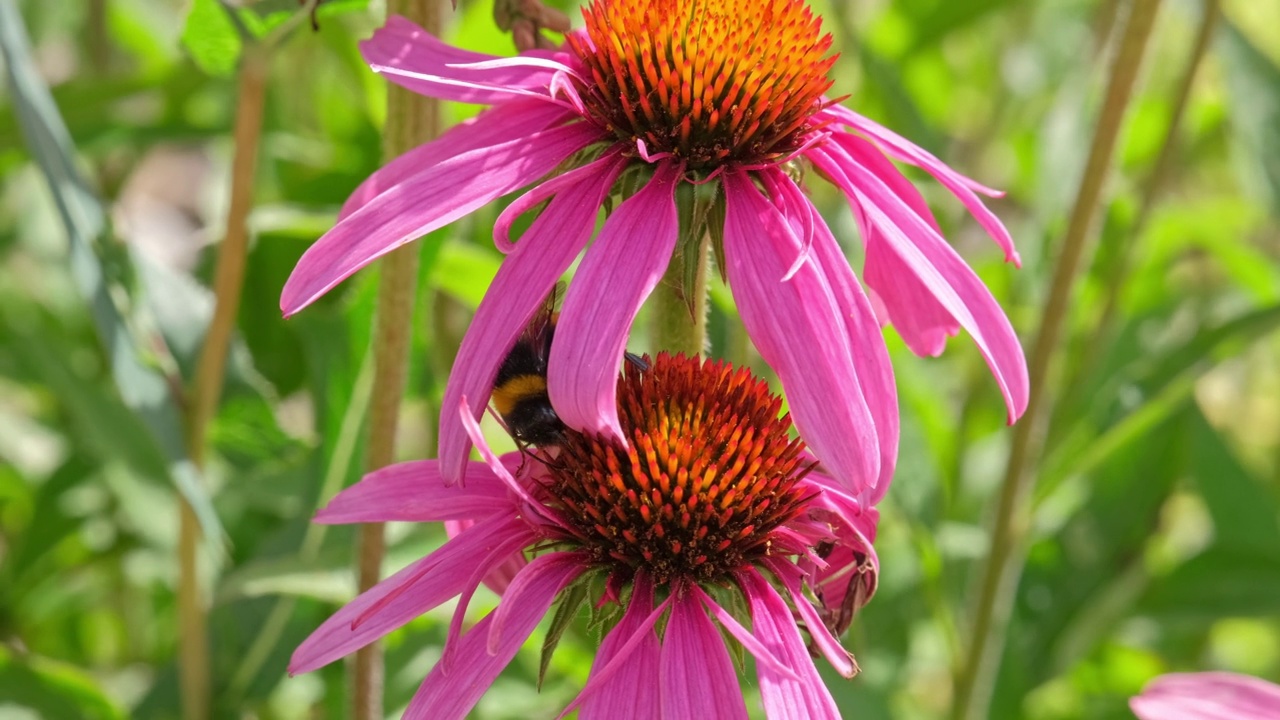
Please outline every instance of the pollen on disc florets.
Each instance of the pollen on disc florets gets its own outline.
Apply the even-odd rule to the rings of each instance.
[[[719,578],[771,553],[771,532],[798,514],[810,496],[799,482],[813,466],[802,454],[804,443],[789,436],[792,424],[788,416],[779,417],[781,402],[758,377],[722,362],[662,354],[645,371],[629,366],[618,388],[619,417],[629,448],[605,437],[569,432],[550,467],[546,489],[562,510],[572,536],[566,539],[592,554],[597,562],[626,572],[644,570],[659,583],[682,579],[702,582]]]
[[[827,56],[832,36],[821,34],[821,22],[801,0],[594,0],[584,11],[586,36],[570,35],[567,43],[586,68],[588,83],[582,95],[591,118],[632,146],[640,139],[650,154],[669,153],[685,161],[690,170],[706,170],[732,163],[756,164],[774,161],[799,148],[812,116],[822,107],[822,95],[832,84],[826,76],[837,57]]]

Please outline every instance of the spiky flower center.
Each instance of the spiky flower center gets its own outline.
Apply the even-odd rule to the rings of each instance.
[[[831,35],[821,35],[821,22],[801,0],[595,0],[584,11],[586,37],[571,34],[567,43],[587,69],[592,84],[581,89],[590,116],[603,127],[630,145],[641,139],[651,154],[666,152],[684,160],[690,169],[709,169],[731,163],[757,164],[776,160],[799,147],[812,115],[821,108],[822,94],[832,85],[826,75],[837,58],[825,56],[832,43]]]
[[[770,394],[768,386],[745,369],[735,369],[723,362],[663,354],[645,371],[629,366],[617,390],[620,422],[630,447],[625,448],[607,438],[569,432],[551,466],[547,490],[570,524],[571,541],[591,553],[597,561],[625,572],[644,569],[659,583],[684,578],[700,582],[717,579],[771,552],[771,533],[801,511],[808,497],[798,482],[813,466],[802,457],[803,442],[790,438],[790,417],[778,417],[782,400]]]

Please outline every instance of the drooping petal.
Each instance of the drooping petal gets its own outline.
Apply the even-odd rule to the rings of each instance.
[[[504,596],[504,600],[495,611],[495,618],[490,628],[488,647],[489,653],[495,653],[511,640],[511,633],[518,633],[524,622],[523,618],[530,608],[543,606],[548,607],[557,594],[589,567],[589,561],[585,553],[557,552],[541,556],[533,560],[513,581]]]
[[[960,325],[935,296],[929,288],[887,245],[880,230],[868,220],[867,215],[857,203],[850,204],[866,249],[863,279],[875,303],[879,303],[877,314],[881,321],[891,323],[912,352],[920,356],[937,357],[942,353],[949,338],[958,334]],[[900,196],[913,210],[924,203],[916,192]],[[835,161],[819,151],[810,157],[820,169]],[[930,213],[923,219],[936,229],[936,221]],[[907,188],[894,188],[904,193]]]
[[[789,561],[771,557],[763,562],[783,583],[791,597],[793,605],[808,629],[813,643],[842,677],[851,678],[859,671],[851,654],[842,646],[803,592],[799,579],[802,573],[798,567]]]
[[[760,662],[769,664],[773,671],[798,681],[799,677],[778,659],[735,618],[706,593],[696,586],[691,586],[690,591],[702,604],[721,624],[723,628]]]
[[[329,618],[295,650],[288,670],[294,674],[316,669],[365,646],[458,594],[476,565],[476,559],[498,547],[511,547],[513,551],[532,542],[535,537],[527,522],[514,516],[499,515],[479,523],[469,531],[451,540],[427,557],[414,563],[362,594]]]
[[[603,198],[610,190],[615,179],[627,162],[618,149],[612,149],[592,162],[536,185],[514,200],[502,211],[495,222],[493,235],[496,248],[505,254],[510,254],[515,250],[517,242],[511,236],[512,228],[520,217],[537,206],[563,193],[575,201],[575,206],[580,206],[584,213],[582,220],[586,220],[585,211],[593,205],[587,199],[593,197]],[[599,209],[599,203],[595,203],[595,211]],[[588,226],[594,223],[585,222]]]
[[[451,128],[435,140],[414,148],[393,160],[375,172],[360,184],[344,204],[339,214],[341,220],[354,213],[383,191],[399,184],[429,167],[464,153],[526,137],[530,134],[562,123],[572,117],[572,113],[561,106],[539,99],[522,99],[499,104]]]
[[[1280,686],[1252,677],[1228,672],[1171,673],[1158,677],[1146,686],[1141,695],[1130,699],[1130,707],[1140,720],[1280,720]]]
[[[458,419],[456,408],[462,397],[468,397],[471,415],[478,418],[489,401],[495,376],[503,360],[561,276],[585,246],[593,230],[599,208],[622,166],[622,160],[615,154],[550,181],[562,183],[561,190],[525,233],[521,241],[501,265],[488,291],[479,306],[455,358],[445,390],[439,430],[439,453],[441,470],[446,482],[455,482],[461,477],[471,445]]]
[[[809,157],[835,181],[878,231],[876,235],[928,289],[943,307],[971,334],[995,376],[1007,403],[1009,423],[1014,422],[1025,410],[1029,389],[1026,364],[1022,349],[1004,312],[977,275],[938,233],[889,190],[883,181],[836,146],[811,151]],[[881,287],[876,287],[883,299],[888,302]]]
[[[781,171],[773,170],[760,173],[772,195],[786,198],[785,214],[807,215],[807,222],[801,221],[812,234],[812,255],[821,275],[825,277],[831,289],[845,327],[857,377],[876,430],[880,459],[879,474],[868,502],[873,505],[884,496],[893,477],[899,446],[899,416],[895,382],[887,347],[871,306],[839,245],[825,221],[796,185]]]
[[[466,465],[464,483],[450,487],[444,483],[437,460],[422,460],[391,465],[370,473],[357,483],[343,490],[315,515],[315,523],[336,524],[398,521],[425,522],[478,518],[497,512],[513,510],[514,505],[505,486],[484,463],[472,462]]]
[[[711,720],[748,718],[746,708],[731,658],[716,627],[693,596],[675,599],[662,642],[659,673],[659,690],[663,718],[694,718]]]
[[[926,285],[878,235],[879,230],[869,229],[865,233],[868,237],[863,277],[868,287],[876,292],[884,307],[884,313],[912,352],[920,356],[937,357],[943,352],[948,338],[958,335],[960,326]]]
[[[985,186],[957,172],[930,153],[885,127],[846,108],[837,105],[829,107],[826,111],[839,122],[872,139],[893,158],[922,168],[956,196],[1004,252],[1006,260],[1020,267],[1021,261],[1010,234],[1003,224],[985,205],[976,192],[992,197],[1003,197],[1004,193]],[[845,145],[845,137],[836,132],[832,138]]]
[[[608,218],[593,246],[587,252],[567,290],[548,361],[548,394],[559,417],[570,427],[586,432],[609,433],[621,440],[622,435],[617,416],[616,399],[617,376],[629,330],[641,306],[660,279],[676,246],[678,219],[674,199],[675,188],[684,168],[676,163],[661,163],[647,185],[620,205]]]
[[[512,553],[495,565],[485,576],[483,581],[486,586],[498,596],[502,596],[517,573],[529,563],[524,551],[520,550]],[[450,538],[455,537],[475,525],[475,520],[451,520],[444,523],[446,533]]]
[[[519,499],[518,513],[522,515],[535,516],[539,519],[553,524],[557,522],[553,509],[538,502],[530,495],[524,483],[520,482],[505,466],[488,445],[476,419],[471,416],[467,399],[465,395],[460,401],[457,409],[458,417],[467,436],[485,462],[499,479],[505,484],[512,495]]]
[[[448,670],[441,664],[436,665],[423,682],[411,701],[404,715],[405,720],[460,720],[465,717],[507,664],[511,661],[548,611],[557,594],[582,568],[579,562],[564,562],[557,557],[561,553],[552,553],[541,557],[524,569],[511,585],[514,589],[520,583],[525,590],[517,603],[509,592],[498,607],[457,640],[456,653]],[[497,646],[490,647],[488,642],[500,611],[505,622]],[[527,581],[521,578],[531,574],[537,577]]]
[[[470,68],[466,65],[502,59],[496,56],[464,50],[445,44],[420,27],[400,16],[392,16],[371,38],[360,43],[361,54],[371,67],[407,89],[431,97],[454,101],[489,105],[536,93],[547,96],[555,72],[546,68],[522,65],[493,68]]]
[[[305,252],[286,283],[281,297],[281,308],[286,316],[297,312],[356,271],[390,251],[467,214],[498,197],[541,177],[575,152],[600,137],[600,131],[584,122],[533,133],[526,137],[467,152],[430,167],[382,193],[336,225]]]
[[[592,678],[618,657],[620,650],[640,632],[638,643],[607,682],[583,701],[578,720],[613,720],[617,718],[632,718],[636,720],[660,720],[661,716],[658,693],[654,691],[659,685],[660,643],[652,628],[643,626],[653,608],[652,584],[639,574],[626,611],[618,625],[604,638],[592,664],[591,673]]]
[[[800,677],[798,681],[780,676],[763,663],[757,666],[761,695],[767,717],[771,719],[798,718],[839,720],[840,714],[829,691],[818,674],[786,603],[773,587],[754,569],[748,569],[738,574],[739,584],[748,600],[755,636]]]
[[[831,292],[815,263],[806,261],[786,283],[781,281],[801,249],[788,224],[776,208],[757,191],[746,173],[728,172],[724,177],[726,212],[724,248],[729,282],[747,331],[762,356],[777,373],[787,393],[794,421],[802,436],[831,473],[857,495],[874,487],[879,477],[879,452],[875,424],[862,392],[848,345],[848,335]]]
[[[819,605],[818,609],[827,628],[838,637],[849,626],[855,613],[869,601],[877,589],[879,569],[878,557],[873,545],[879,514],[875,507],[862,508],[856,500],[842,492],[835,481],[816,471],[806,477],[804,482],[821,486],[822,490],[809,502],[808,517],[829,529],[831,537],[825,540],[829,548],[819,564],[802,557],[797,564],[808,576],[807,581]],[[814,538],[810,543],[823,542],[822,538]]]
[[[866,220],[866,215],[858,209],[856,215],[860,230],[867,239],[864,278],[869,287],[877,288],[882,295],[882,318],[890,319],[908,347],[917,355],[935,357],[941,354],[948,338],[956,335],[961,327],[913,273],[903,271],[900,261],[876,235],[880,232]],[[889,189],[940,235],[941,229],[920,192],[874,144],[862,138],[845,133],[837,133],[832,138],[856,161],[861,163],[883,180]]]

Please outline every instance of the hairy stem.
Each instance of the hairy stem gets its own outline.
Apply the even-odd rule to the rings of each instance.
[[[395,460],[395,442],[400,404],[406,382],[410,341],[413,333],[414,300],[419,263],[419,245],[411,244],[389,254],[379,262],[380,278],[374,336],[375,369],[369,413],[370,436],[368,445],[367,468],[373,470],[386,466]],[[385,130],[384,155],[389,160],[435,137],[439,128],[439,109],[436,101],[393,86],[388,89],[388,112]],[[354,718],[358,720],[380,720],[384,717],[383,706],[384,667],[381,643],[374,643],[358,651],[350,667]],[[358,590],[364,592],[380,581],[385,550],[384,528],[381,523],[365,524],[360,528],[357,567]],[[401,15],[418,24],[433,35],[440,35],[442,9],[439,0],[392,0],[388,5],[388,14]]]
[[[1025,415],[1013,431],[1011,450],[1002,482],[987,559],[983,567],[966,660],[958,670],[953,718],[986,718],[1011,607],[1021,570],[1022,548],[1030,523],[1027,495],[1034,475],[1028,471],[1038,455],[1052,398],[1047,383],[1066,319],[1078,271],[1112,159],[1117,140],[1160,5],[1160,0],[1134,0],[1111,71],[1105,98],[1059,256],[1054,263],[1054,273],[1042,316],[1042,324],[1029,358],[1031,396]]]
[[[652,294],[650,302],[651,316],[651,342],[655,353],[663,350],[692,356],[704,353],[707,341],[706,323],[707,315],[708,239],[704,238],[690,258],[679,252],[673,257],[662,279]],[[690,261],[698,264],[693,271],[693,284],[687,291],[687,265]]]
[[[249,237],[247,219],[251,208],[267,81],[268,55],[258,48],[248,48],[241,60],[233,134],[235,148],[231,172],[231,186],[225,238],[219,249],[214,281],[215,308],[199,357],[187,417],[187,441],[189,456],[198,467],[205,466],[207,426],[216,410],[222,392],[226,361],[241,297]],[[195,512],[185,500],[180,500],[178,609],[180,626],[180,684],[184,719],[199,720],[209,717],[211,684],[206,601],[199,577],[201,531]]]

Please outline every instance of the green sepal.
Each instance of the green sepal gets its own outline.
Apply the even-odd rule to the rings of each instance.
[[[559,597],[552,620],[543,641],[536,687],[540,691],[553,654],[565,632],[577,616],[587,597],[587,587],[590,576],[582,576],[568,587]]]
[[[712,586],[703,588],[712,598],[719,605],[738,621],[744,628],[752,628],[750,613],[741,590],[734,584],[733,586]],[[722,626],[718,628],[738,672],[745,672],[747,660],[746,651],[743,645]]]
[[[710,208],[706,221],[706,225],[717,270],[722,281],[727,285],[728,281],[726,271],[724,248],[724,226],[727,212],[726,201],[722,188],[717,182],[715,199]]]
[[[681,263],[681,295],[691,315],[696,312],[695,301],[699,293],[699,280],[705,257],[704,241],[708,231],[708,223],[714,207],[720,196],[718,183],[678,183],[676,191],[676,201],[679,223],[679,232],[676,249],[677,257]]]

